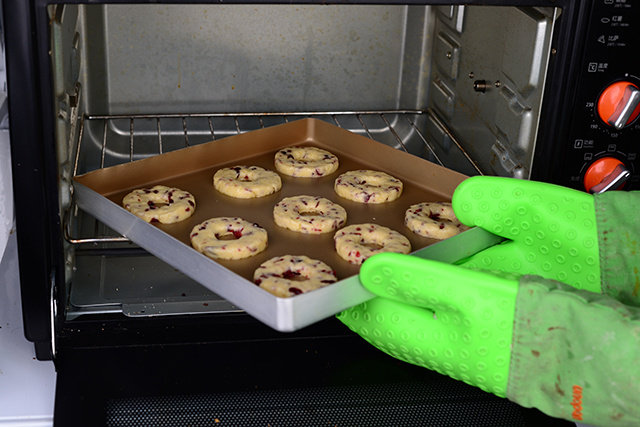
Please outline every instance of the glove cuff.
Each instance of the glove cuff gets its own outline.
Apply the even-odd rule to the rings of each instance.
[[[640,375],[633,364],[640,341],[640,309],[625,306],[607,296],[573,288],[567,285],[535,276],[524,276],[520,281],[517,300],[507,394],[508,398],[525,407],[535,407],[552,416],[598,425],[636,425],[640,420],[640,397],[637,392]]]
[[[640,207],[640,192],[611,191],[601,194],[595,195],[594,200],[599,243],[602,292],[626,304],[640,306],[640,241],[640,222],[637,218]]]

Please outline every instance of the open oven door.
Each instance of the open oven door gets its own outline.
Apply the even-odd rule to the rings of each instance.
[[[286,336],[286,338],[247,316],[233,315],[227,321],[259,329],[271,339],[223,340],[213,343],[138,345],[105,347],[87,346],[60,349],[55,411],[55,425],[163,426],[189,425],[194,426],[415,426],[488,425],[495,426],[574,425],[568,422],[551,418],[534,409],[528,409],[432,371],[396,360],[373,347],[332,318]],[[165,331],[173,327],[167,323]]]

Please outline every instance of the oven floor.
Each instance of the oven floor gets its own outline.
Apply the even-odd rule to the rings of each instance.
[[[69,350],[59,359],[55,414],[55,425],[162,426],[344,426],[489,425],[493,426],[574,425],[568,422],[550,418],[535,410],[525,408],[434,372],[397,361],[372,347],[357,336],[334,337],[200,344]]]

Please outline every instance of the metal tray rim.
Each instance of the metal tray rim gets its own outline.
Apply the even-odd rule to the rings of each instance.
[[[282,298],[271,294],[168,234],[132,214],[118,205],[77,181],[74,185],[78,206],[87,211],[159,258],[179,269],[184,273],[262,322],[281,332],[292,332],[366,301],[376,296],[362,286],[357,275],[346,278],[326,287],[290,298]],[[416,257],[451,263],[472,255],[483,249],[499,243],[502,239],[482,229],[476,227],[461,234],[426,247],[412,253]],[[176,254],[180,255],[180,263],[176,263]],[[163,246],[172,250],[162,250]]]

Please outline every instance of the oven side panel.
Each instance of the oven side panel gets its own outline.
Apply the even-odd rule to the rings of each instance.
[[[47,57],[48,47],[46,43],[47,35],[34,31],[38,21],[45,21],[41,28],[46,28],[47,17],[44,9],[33,8],[31,2],[4,2],[4,19],[6,35],[8,42],[6,47],[12,162],[15,207],[21,282],[21,292],[26,338],[35,343],[38,358],[47,359],[52,357],[51,331],[52,315],[52,284],[61,279],[62,254],[57,189],[56,153],[53,142],[51,100],[48,61],[40,62]]]

